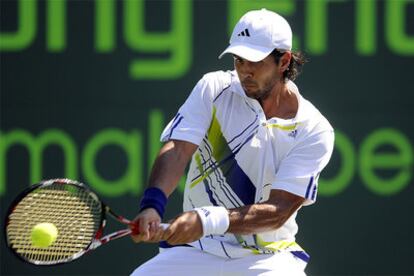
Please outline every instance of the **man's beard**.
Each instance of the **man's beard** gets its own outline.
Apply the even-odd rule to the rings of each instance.
[[[248,93],[245,91],[247,96],[254,99],[258,100],[260,102],[266,99],[270,96],[271,92],[277,83],[277,81],[273,82],[271,82],[267,83],[265,87],[256,91]]]

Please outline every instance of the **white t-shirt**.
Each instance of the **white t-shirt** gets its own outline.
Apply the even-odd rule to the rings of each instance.
[[[297,95],[299,105],[297,114],[294,119],[266,118],[262,108],[258,101],[246,96],[235,71],[207,73],[197,84],[188,98],[162,133],[161,140],[165,142],[171,139],[188,141],[199,146],[192,158],[187,177],[183,207],[184,211],[203,206],[224,206],[229,209],[266,201],[272,189],[280,189],[302,197],[306,199],[304,205],[308,205],[316,201],[318,176],[327,164],[333,151],[334,137],[333,129],[329,123],[314,106],[300,95],[297,86],[290,80],[287,87]],[[295,220],[296,211],[282,227],[274,231],[252,235],[239,235],[229,234],[205,237],[191,245],[217,255],[232,258],[254,253],[269,253],[268,245],[278,241],[294,242],[298,228]]]

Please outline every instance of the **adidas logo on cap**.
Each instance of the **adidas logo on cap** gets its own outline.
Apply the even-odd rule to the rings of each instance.
[[[238,34],[238,36],[245,36],[250,37],[250,35],[248,30],[246,27],[246,29]]]

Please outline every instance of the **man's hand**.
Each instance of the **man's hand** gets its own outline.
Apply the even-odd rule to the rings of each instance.
[[[196,211],[188,211],[190,212],[185,212],[176,217],[171,223],[169,227],[164,231],[162,238],[170,244],[173,245],[189,243],[197,240],[201,238],[203,234],[203,229],[201,220]]]
[[[138,234],[131,234],[132,239],[137,243],[142,241],[149,242],[157,242],[161,241],[164,233],[164,229],[160,226],[161,220],[160,216],[156,210],[152,208],[148,208],[139,213],[135,219],[132,222],[133,225],[137,225],[139,227],[129,226],[134,231],[138,230]]]

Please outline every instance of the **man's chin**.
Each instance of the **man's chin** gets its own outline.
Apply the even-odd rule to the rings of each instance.
[[[258,100],[262,98],[263,95],[258,91],[248,92],[245,90],[246,96],[250,98]]]
[[[247,97],[258,100],[258,101],[266,99],[270,94],[270,91],[266,92],[258,90],[250,91],[245,89],[245,93]]]
[[[243,87],[244,90],[246,95],[249,97],[253,98],[257,98],[260,93],[261,92],[256,89],[247,87]]]

